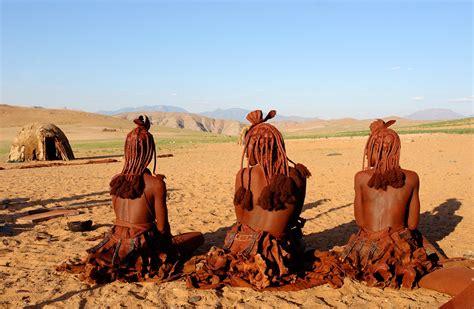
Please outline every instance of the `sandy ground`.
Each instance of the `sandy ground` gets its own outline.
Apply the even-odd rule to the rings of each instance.
[[[18,307],[27,306],[80,308],[113,307],[197,307],[322,308],[330,307],[345,308],[434,308],[449,300],[449,296],[423,289],[413,291],[371,288],[347,279],[341,290],[323,286],[297,292],[256,292],[249,289],[227,288],[221,290],[200,291],[186,288],[183,280],[159,285],[148,283],[116,283],[91,287],[81,282],[71,275],[56,272],[55,267],[66,260],[85,257],[85,249],[99,242],[86,240],[104,233],[109,229],[114,218],[107,189],[110,178],[121,169],[122,162],[117,163],[7,170],[0,170],[0,199],[7,198],[13,202],[4,210],[0,210],[1,222],[10,221],[29,210],[59,206],[78,207],[85,213],[78,216],[52,219],[35,225],[3,224],[0,245],[0,307]],[[421,216],[420,229],[431,241],[436,241],[448,256],[473,256],[474,245],[473,174],[473,135],[441,135],[402,135],[402,167],[415,170],[419,173],[421,181]],[[206,144],[174,150],[174,157],[158,159],[158,171],[167,176],[169,217],[173,234],[194,230],[205,232],[206,244],[198,252],[203,252],[213,245],[221,245],[227,228],[235,221],[232,204],[234,176],[240,164],[241,147],[231,144]],[[365,138],[340,138],[336,139],[294,140],[287,142],[288,155],[295,161],[305,163],[314,175],[309,179],[306,203],[302,216],[308,220],[304,230],[309,247],[324,249],[343,244],[356,229],[353,219],[353,174],[360,169]],[[96,229],[90,232],[76,233],[67,230],[67,221],[93,219]]]

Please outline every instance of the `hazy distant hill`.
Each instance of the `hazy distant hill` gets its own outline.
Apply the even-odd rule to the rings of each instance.
[[[298,123],[285,121],[274,123],[280,130],[286,134],[293,135],[302,135],[318,133],[327,133],[344,132],[364,130],[368,130],[370,123],[375,119],[367,119],[361,120],[350,118],[344,118],[340,119],[334,119],[330,120],[316,119]],[[414,120],[393,116],[383,117],[384,121],[391,120],[396,120],[394,128],[413,126],[430,122],[428,121]]]
[[[248,110],[239,108],[221,109],[220,108],[213,111],[209,111],[200,113],[202,115],[213,118],[219,119],[234,120],[242,122],[246,121],[245,119],[246,115],[251,111]]]
[[[406,116],[406,118],[414,120],[449,120],[465,118],[465,116],[455,112],[449,109],[424,109],[426,110],[421,110]]]
[[[247,123],[246,116],[250,111],[245,109],[239,108],[232,108],[228,109],[217,109],[213,111],[203,112],[199,114],[213,118],[219,119],[236,120],[242,122]],[[285,121],[302,122],[310,120],[315,118],[310,118],[295,116],[285,116],[278,113],[277,110],[277,115],[273,121],[277,122],[281,121]],[[263,112],[264,114],[269,111],[264,110]]]
[[[93,126],[104,128],[128,128],[134,127],[132,123],[113,117],[75,110],[61,109],[53,109],[38,107],[24,107],[0,104],[0,127],[4,128],[9,127],[20,127],[32,122],[47,122],[59,125],[70,125]]]
[[[180,112],[187,113],[187,110],[184,109],[180,107],[167,105],[152,105],[148,106],[132,107],[127,107],[112,111],[100,111],[96,112],[99,114],[108,115],[116,115],[124,113],[133,112],[155,112],[153,111],[160,112]]]
[[[188,113],[172,112],[148,112],[147,114],[150,118],[153,124],[166,127],[188,129],[196,131],[201,131],[229,135],[238,135],[241,129],[244,125],[238,121],[233,120],[217,119],[210,118],[202,115]],[[125,119],[131,120],[136,118],[141,113],[133,112],[131,113],[125,113],[115,116]]]

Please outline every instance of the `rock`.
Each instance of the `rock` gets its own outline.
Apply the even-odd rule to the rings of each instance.
[[[57,237],[54,236],[46,232],[40,232],[36,233],[36,240],[42,240],[46,239],[49,242],[53,241],[57,241],[58,240]]]
[[[194,303],[199,302],[202,298],[201,296],[195,295],[196,296],[191,296],[188,300],[189,303]]]
[[[473,251],[469,251],[463,254],[463,256],[464,258],[469,259],[474,259],[474,253]]]
[[[11,200],[9,199],[0,199],[0,209],[3,210],[8,208],[8,206],[11,202]]]
[[[14,235],[14,231],[12,227],[9,225],[3,225],[5,226],[0,226],[0,235],[14,236],[12,235]]]
[[[76,221],[68,222],[67,225],[69,229],[70,230],[74,232],[92,231],[92,220],[88,220],[86,221]]]

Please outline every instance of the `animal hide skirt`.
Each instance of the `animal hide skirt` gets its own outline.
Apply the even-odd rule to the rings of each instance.
[[[279,239],[264,231],[256,231],[244,224],[236,223],[227,233],[224,243],[224,249],[212,247],[207,254],[194,257],[184,265],[184,272],[188,273],[187,286],[202,289],[220,288],[226,285],[238,287],[248,287],[258,290],[298,290],[311,287],[301,279],[303,274],[301,259],[296,255],[290,236]]]
[[[139,224],[132,224],[117,219],[115,225],[110,233],[106,234],[103,240],[97,245],[87,250],[88,255],[85,261],[73,264],[64,263],[56,269],[60,271],[65,271],[78,274],[80,279],[92,283],[105,283],[117,280],[130,282],[137,281],[147,281],[162,282],[174,279],[178,274],[178,252],[174,247],[171,238],[164,236],[157,231],[155,223]]]
[[[370,232],[362,230],[351,236],[347,244],[339,254],[333,251],[325,252],[315,252],[315,260],[312,271],[307,274],[307,278],[315,280],[326,280],[335,287],[342,286],[344,277],[346,276],[358,281],[365,281],[368,286],[400,288],[401,287],[411,289],[418,286],[418,281],[426,274],[438,268],[434,255],[423,247],[422,235],[417,231],[412,231],[406,228],[393,229],[389,228],[378,232]]]

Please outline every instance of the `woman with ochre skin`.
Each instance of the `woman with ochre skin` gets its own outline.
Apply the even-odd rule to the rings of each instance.
[[[301,268],[304,249],[301,229],[304,223],[300,216],[304,202],[306,186],[306,178],[310,176],[308,169],[301,164],[290,165],[281,133],[273,126],[265,122],[274,117],[277,112],[271,111],[264,119],[260,109],[246,115],[251,125],[245,137],[241,166],[235,178],[235,188],[234,205],[237,221],[227,233],[222,249],[213,247],[206,255],[195,257],[187,264],[194,270],[188,277],[188,286],[200,288],[217,288],[226,285],[252,288],[260,290],[278,287],[290,290],[299,288],[294,284],[302,281],[297,275],[298,268]],[[245,156],[247,160],[247,168],[242,167]]]
[[[377,120],[370,125],[371,132],[364,151],[364,161],[362,170],[356,173],[354,180],[355,197],[354,204],[354,211],[356,223],[360,229],[358,233],[352,235],[341,252],[315,252],[316,261],[313,266],[313,271],[308,274],[309,279],[326,279],[335,287],[342,286],[344,277],[348,276],[356,280],[363,281],[369,286],[403,288],[411,289],[419,286],[436,290],[453,295],[458,295],[471,284],[474,271],[465,267],[458,267],[460,260],[466,265],[471,262],[460,259],[448,259],[437,250],[417,229],[420,215],[419,178],[416,172],[401,168],[399,163],[401,143],[397,133],[389,127],[396,121]],[[457,301],[468,301],[458,297]],[[369,164],[365,169],[365,159]]]
[[[155,143],[153,137],[149,132],[150,122],[147,116],[141,116],[133,121],[138,126],[127,135],[125,146],[125,160],[122,172],[112,178],[110,185],[112,198],[112,204],[116,217],[112,231],[106,235],[102,242],[88,250],[88,256],[84,262],[73,265],[63,264],[59,269],[81,274],[81,279],[96,283],[110,282],[115,280],[128,281],[150,281],[161,282],[170,280],[178,277],[182,263],[198,247],[203,243],[204,239],[201,233],[197,232],[183,234],[173,237],[171,233],[166,202],[166,186],[163,175],[155,175],[156,157]],[[146,168],[155,157],[153,174]]]

